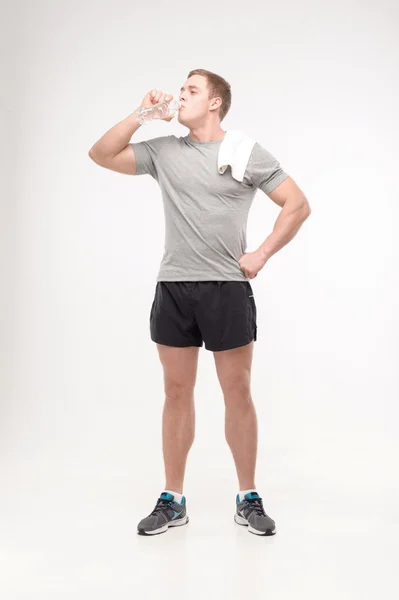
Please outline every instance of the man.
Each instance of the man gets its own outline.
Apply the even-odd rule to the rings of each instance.
[[[220,126],[231,105],[231,89],[227,81],[212,72],[199,69],[190,72],[180,91],[179,122],[190,130],[186,137],[163,136],[136,143],[129,142],[139,125],[135,112],[109,130],[93,146],[88,154],[98,165],[122,173],[133,175],[148,174],[158,181],[163,197],[166,229],[165,250],[158,276],[150,317],[151,338],[156,344],[164,373],[165,391],[162,431],[166,484],[151,514],[138,523],[138,534],[155,535],[188,522],[183,484],[187,456],[194,439],[195,420],[194,395],[199,349],[205,341],[205,349],[212,351],[225,403],[225,434],[234,458],[239,484],[234,518],[237,524],[247,525],[250,532],[259,535],[272,535],[276,532],[275,523],[266,513],[255,485],[255,468],[257,448],[257,420],[250,387],[253,346],[257,336],[256,307],[250,280],[257,276],[271,256],[292,239],[311,212],[305,195],[272,155],[257,143],[253,147],[242,182],[233,178],[229,169],[221,175],[217,168],[218,151],[226,132]],[[251,204],[258,187],[282,208],[271,234],[255,252],[246,253],[246,221]],[[174,97],[159,90],[151,90],[146,94],[140,107],[148,107]]]

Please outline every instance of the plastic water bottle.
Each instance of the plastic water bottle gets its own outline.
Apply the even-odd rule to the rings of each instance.
[[[161,102],[150,107],[146,107],[140,108],[136,111],[138,122],[142,125],[157,119],[163,119],[168,116],[176,116],[177,112],[182,104],[178,100],[172,99],[169,103],[166,101]]]

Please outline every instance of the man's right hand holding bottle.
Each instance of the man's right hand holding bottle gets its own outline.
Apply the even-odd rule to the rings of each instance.
[[[173,95],[164,93],[160,90],[156,89],[152,89],[145,95],[139,108],[149,108],[154,106],[164,101],[169,102],[173,99]],[[169,115],[161,120],[170,121],[174,118],[174,115]]]

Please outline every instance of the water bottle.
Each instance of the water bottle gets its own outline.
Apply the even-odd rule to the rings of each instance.
[[[181,103],[177,100],[172,99],[169,103],[166,101],[161,102],[150,107],[144,107],[140,108],[136,111],[138,122],[142,125],[157,119],[163,119],[168,116],[176,116],[178,110],[179,110]]]

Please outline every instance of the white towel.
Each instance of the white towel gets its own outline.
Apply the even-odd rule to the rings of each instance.
[[[229,165],[231,166],[232,176],[238,181],[242,182],[253,147],[256,141],[245,134],[237,130],[228,130],[220,146],[218,156],[218,170],[220,174],[224,173]]]

